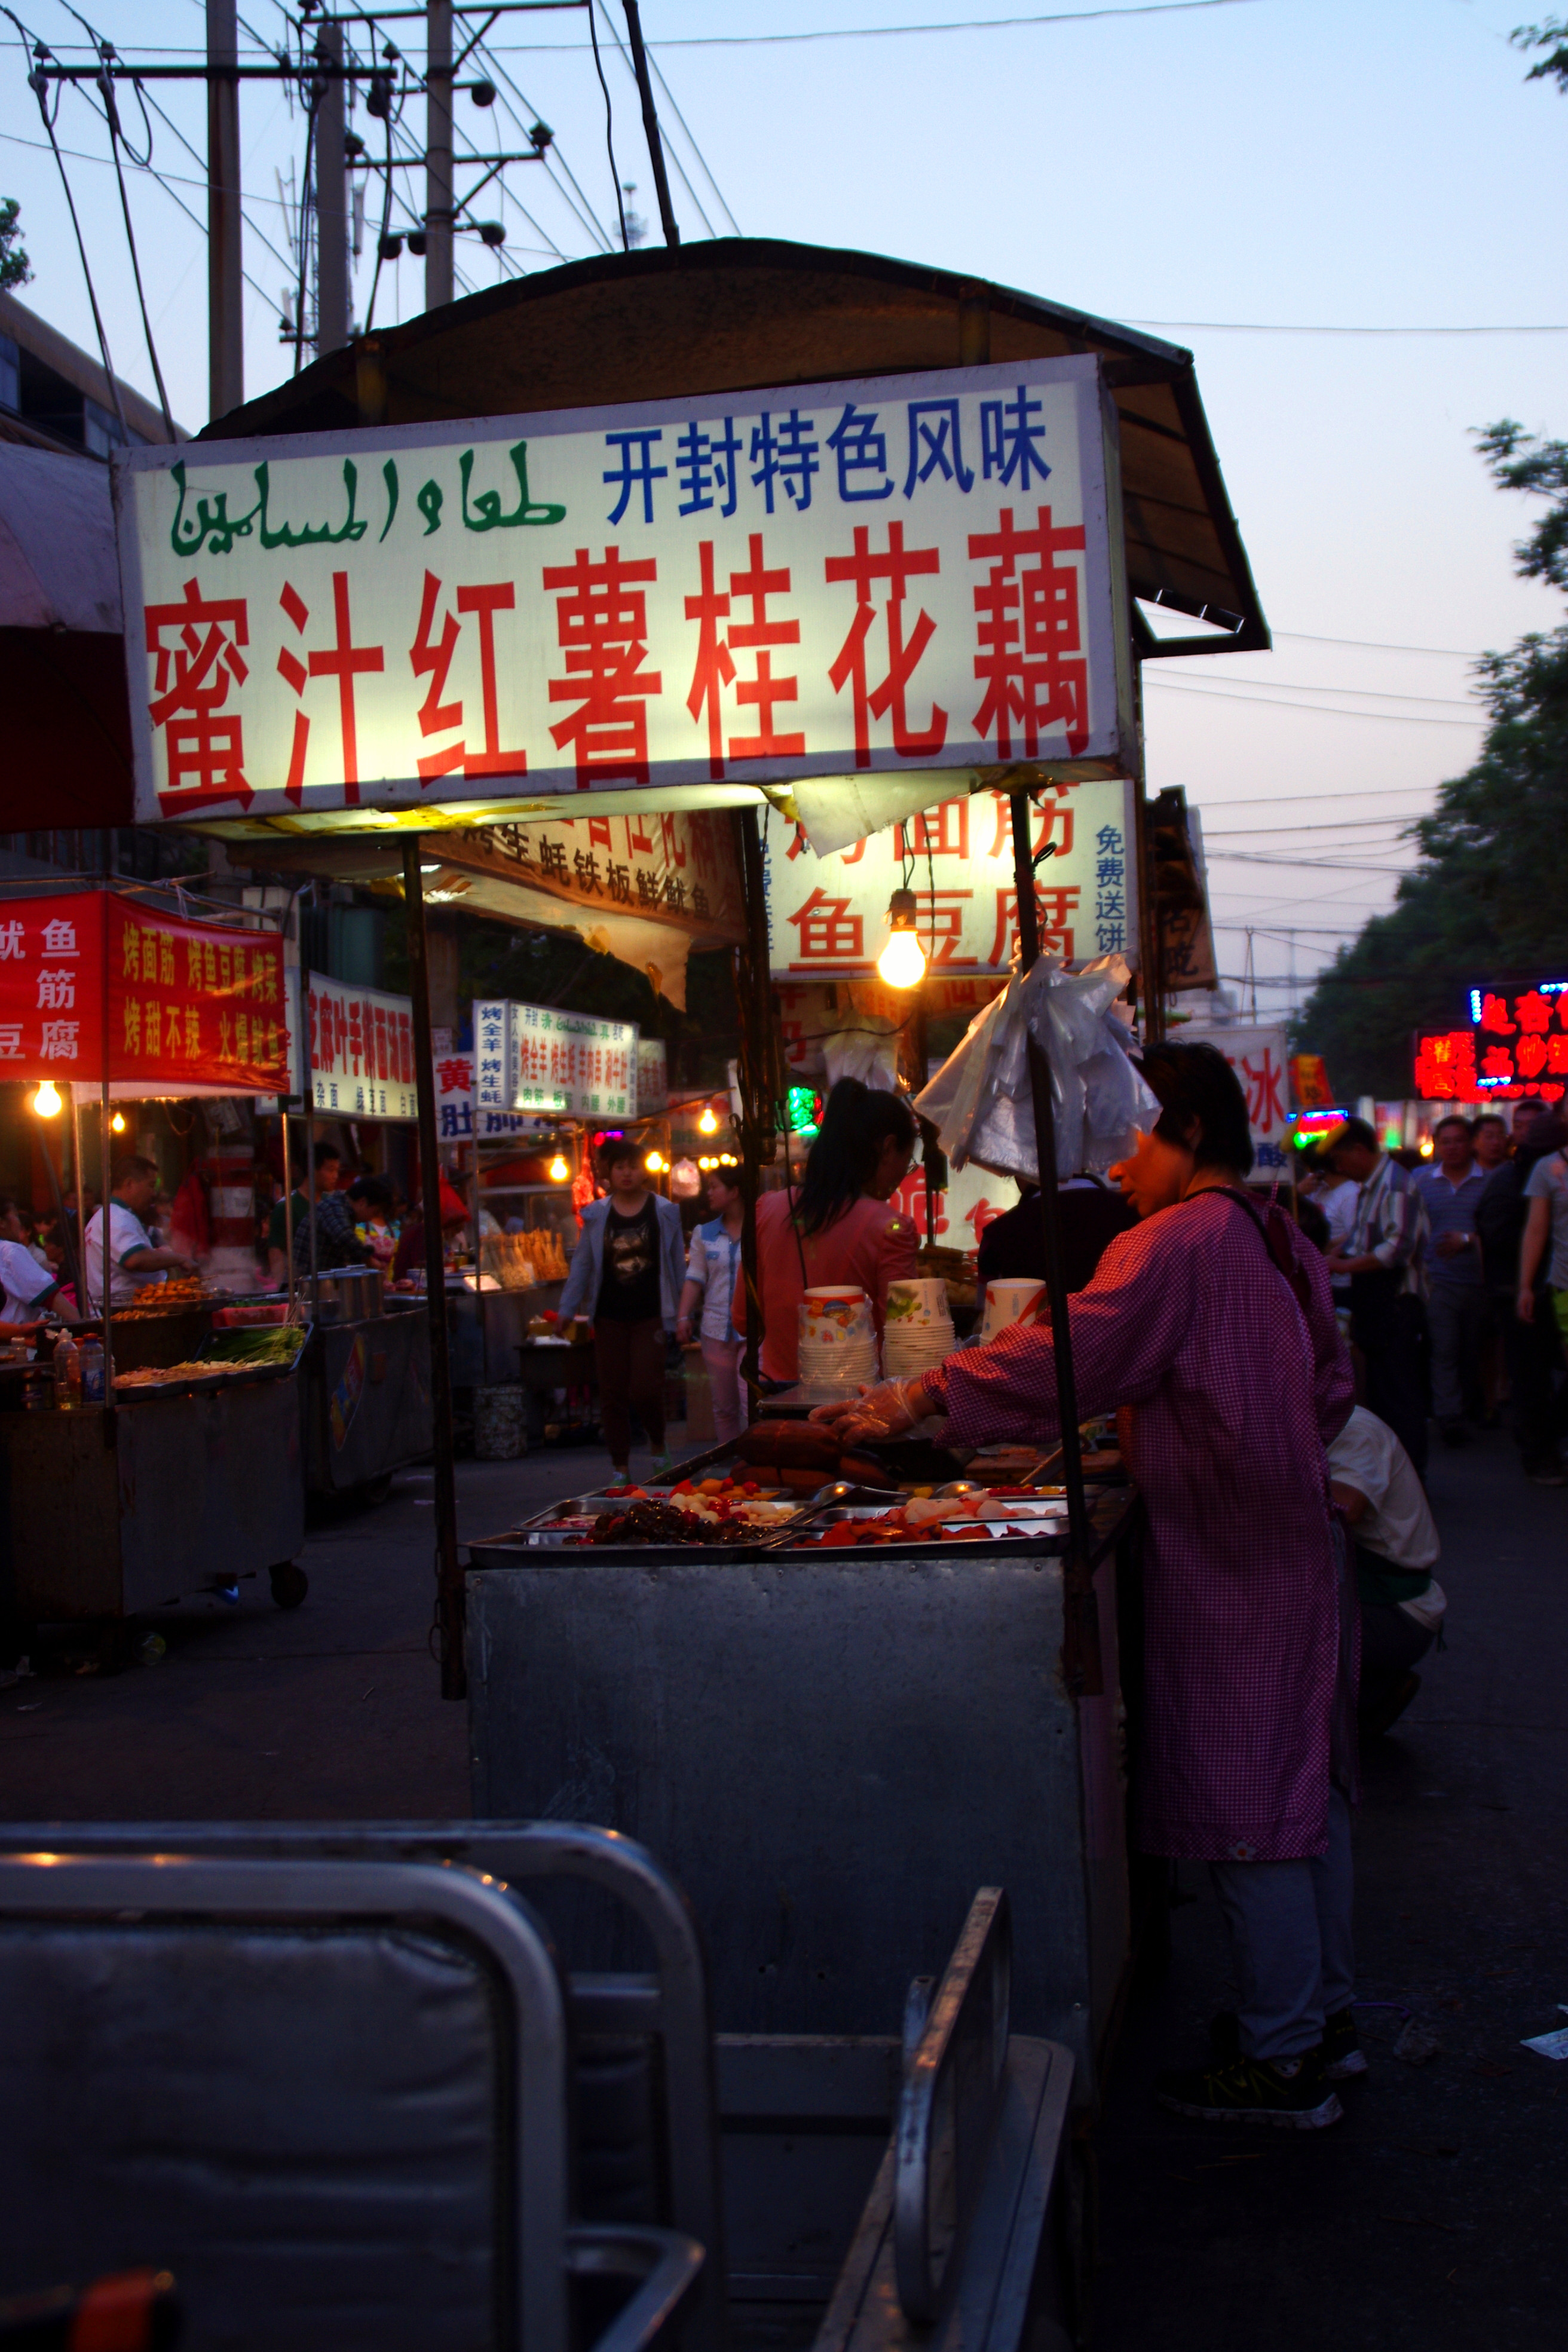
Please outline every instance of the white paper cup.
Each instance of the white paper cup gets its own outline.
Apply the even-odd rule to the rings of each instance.
[[[981,1337],[983,1344],[1016,1323],[1032,1321],[1047,1299],[1047,1286],[1044,1282],[1029,1279],[1004,1279],[987,1284]]]

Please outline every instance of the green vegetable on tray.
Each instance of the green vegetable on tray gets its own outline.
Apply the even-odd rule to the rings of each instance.
[[[215,1334],[205,1351],[210,1360],[272,1365],[292,1368],[297,1360],[306,1334],[300,1326],[276,1325],[237,1328]]]

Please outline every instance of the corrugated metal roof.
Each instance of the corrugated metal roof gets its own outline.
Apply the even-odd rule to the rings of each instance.
[[[309,432],[374,423],[406,424],[740,391],[749,388],[1079,352],[1100,353],[1120,414],[1127,566],[1132,594],[1220,623],[1232,635],[1143,643],[1148,654],[1264,648],[1269,637],[1202,406],[1190,352],[1031,294],[886,257],[769,240],[735,238],[590,258],[476,294],[327,355],[289,381],[205,428],[204,439]]]

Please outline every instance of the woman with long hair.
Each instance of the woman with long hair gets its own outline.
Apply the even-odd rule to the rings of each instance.
[[[911,1162],[919,1131],[908,1097],[844,1077],[830,1090],[800,1185],[763,1194],[757,1210],[758,1263],[763,1317],[761,1370],[763,1379],[787,1385],[798,1378],[798,1309],[807,1287],[854,1286],[868,1293],[880,1334],[889,1284],[916,1273],[917,1238],[913,1223],[889,1205]],[[736,1286],[736,1327],[743,1328],[743,1282]]]

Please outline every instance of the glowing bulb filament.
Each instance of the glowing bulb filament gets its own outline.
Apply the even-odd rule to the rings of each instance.
[[[39,1084],[32,1099],[32,1108],[36,1114],[43,1118],[51,1118],[58,1115],[62,1108],[62,1099],[52,1080],[46,1079]]]
[[[909,989],[919,985],[925,976],[928,960],[917,936],[911,929],[899,929],[892,932],[878,961],[878,972],[888,985],[900,989]]]

